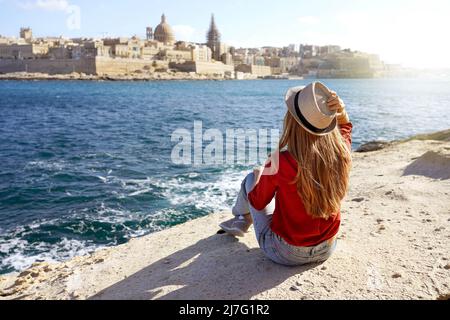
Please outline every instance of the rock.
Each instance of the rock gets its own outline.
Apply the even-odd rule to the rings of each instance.
[[[76,299],[80,297],[80,294],[76,291],[72,292],[70,295],[71,299]]]
[[[295,286],[291,286],[290,289],[292,291],[299,291],[300,289],[300,288],[294,285]]]
[[[361,153],[371,152],[381,150],[391,145],[392,144],[388,142],[378,141],[374,141],[364,144],[359,148],[358,148],[356,152]]]
[[[18,292],[18,290],[13,288],[11,291],[6,291],[0,290],[0,297],[7,297],[12,296]]]
[[[43,271],[47,273],[52,271],[54,269],[48,264],[43,267]]]
[[[354,202],[358,202],[359,203],[364,201],[366,199],[363,197],[359,197],[361,198],[355,198],[351,200]]]
[[[440,301],[446,301],[450,300],[450,294],[445,294],[447,295],[442,295],[437,299]]]
[[[402,277],[403,276],[399,273],[396,273],[392,275],[392,278],[397,279]]]
[[[19,277],[25,277],[31,274],[33,272],[29,270],[27,270],[23,271],[23,272],[19,274]]]
[[[27,281],[27,280],[21,277],[19,278],[14,282],[14,286],[20,286],[26,283]]]
[[[444,269],[449,270],[450,270],[450,264],[448,264],[444,266]]]

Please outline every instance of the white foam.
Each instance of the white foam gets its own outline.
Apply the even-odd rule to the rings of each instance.
[[[191,179],[200,177],[200,173],[191,173],[176,177],[162,178],[148,177],[145,179],[123,179],[115,177],[110,177],[109,183],[117,183],[121,185],[125,192],[119,195],[120,198],[133,197],[145,193],[154,192],[158,192],[174,206],[180,206],[187,205],[195,207],[196,209],[210,211],[211,213],[224,210],[229,209],[229,202],[236,197],[239,191],[241,183],[248,171],[247,170],[239,171],[229,168],[219,175],[215,181],[192,181]],[[156,191],[154,189],[161,189]]]
[[[62,171],[66,166],[66,165],[65,161],[29,161],[25,167],[25,170],[36,169],[46,170],[51,171]]]
[[[140,212],[132,212],[126,209],[111,208],[102,203],[94,215],[90,212],[93,208],[85,208],[75,212],[71,212],[69,219],[84,221],[83,224],[86,228],[86,222],[98,222],[119,225],[125,229],[127,239],[142,236],[152,232],[159,231],[172,224],[174,220],[179,220],[181,215],[186,219],[194,218],[196,213],[192,211],[192,216],[186,216],[186,210],[179,209],[188,206],[209,213],[229,210],[239,191],[242,180],[249,170],[242,170],[238,171],[232,168],[228,168],[218,175],[214,181],[191,180],[199,178],[202,174],[194,172],[168,178],[149,177],[145,179],[125,179],[109,176],[113,172],[108,172],[108,177],[105,178],[104,183],[121,185],[123,192],[117,197],[134,197],[144,193],[155,192],[169,201],[173,207],[160,209],[150,213]],[[63,261],[73,257],[88,254],[99,248],[104,247],[89,241],[83,241],[65,238],[55,244],[41,242],[32,244],[23,239],[30,229],[34,232],[43,225],[59,225],[67,222],[68,218],[57,218],[59,219],[38,220],[26,226],[19,226],[11,230],[4,230],[3,235],[8,235],[8,242],[0,237],[0,253],[7,255],[0,263],[1,268],[12,267],[17,270],[23,270],[38,261]],[[149,220],[144,227],[133,229],[126,226],[125,222]],[[39,252],[33,255],[28,252]],[[113,241],[109,244],[114,245]]]
[[[18,271],[23,270],[29,267],[36,262],[44,261],[48,262],[65,261],[77,256],[83,256],[91,253],[97,249],[101,248],[101,246],[95,245],[87,241],[82,241],[65,238],[53,246],[43,242],[31,244],[24,240],[20,239],[14,239],[7,242],[9,243],[0,243],[0,252],[10,252],[6,258],[2,259],[0,266],[4,267],[11,267]],[[26,254],[26,251],[31,249],[37,250],[41,253],[31,255]]]
[[[95,176],[103,182],[103,183],[107,183],[108,179],[107,177],[97,176]]]
[[[129,194],[130,197],[132,197],[147,193],[151,192],[154,189],[150,188],[145,188],[141,190],[139,190],[137,191]]]

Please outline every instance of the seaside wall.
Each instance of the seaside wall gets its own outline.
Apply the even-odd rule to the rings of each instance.
[[[196,64],[196,72],[199,74],[224,74],[228,72],[234,72],[234,66],[230,65],[226,65],[222,63],[201,62],[195,62]]]
[[[140,72],[144,70],[150,70],[154,64],[154,60],[133,59],[119,58],[97,57],[95,59],[96,75],[121,75],[133,73]],[[162,61],[158,61],[157,66],[159,68],[168,68],[168,63]]]
[[[123,75],[152,69],[154,61],[148,60],[115,58],[98,57],[94,58],[72,59],[0,59],[0,73],[6,73],[23,72],[34,73],[57,74],[69,74],[74,72],[95,75]],[[168,68],[168,63],[163,61],[158,61],[157,68]]]
[[[272,71],[271,67],[267,66],[253,65],[244,64],[240,64],[240,65],[236,67],[236,71],[247,73],[250,73],[259,77],[263,77],[272,75]]]
[[[210,62],[190,61],[183,63],[170,63],[170,68],[176,69],[183,72],[194,72],[198,74],[207,75],[219,74],[224,75],[228,72],[233,73],[235,68],[231,65],[226,65],[222,63],[218,62]]]
[[[31,73],[61,74],[69,74],[75,72],[79,73],[92,74],[96,74],[95,65],[95,60],[91,58],[86,58],[77,60],[73,59],[58,59],[54,60],[46,59],[29,59],[25,60],[5,59],[0,59],[0,73],[26,72]]]
[[[137,59],[98,57],[93,58],[73,59],[0,59],[0,73],[9,73],[20,72],[54,74],[69,74],[74,72],[92,75],[109,75],[113,76],[118,75],[125,75],[147,71],[157,68],[169,69],[169,63],[165,61],[158,61]],[[234,66],[225,64],[218,62],[195,62],[193,61],[180,64],[176,63],[170,63],[170,67],[183,72],[193,72],[203,75],[226,75],[227,73],[234,74]]]

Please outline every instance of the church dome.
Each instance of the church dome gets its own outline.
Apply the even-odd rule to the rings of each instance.
[[[166,22],[166,18],[164,14],[163,14],[161,19],[161,23],[156,27],[154,35],[154,39],[157,41],[165,43],[174,43],[175,41],[175,37],[172,29],[170,25]]]

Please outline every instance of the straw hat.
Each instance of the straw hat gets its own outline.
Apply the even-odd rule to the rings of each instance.
[[[285,101],[289,111],[295,119],[305,130],[314,135],[323,136],[332,132],[337,126],[337,111],[331,112],[326,102],[332,95],[330,90],[323,84],[319,82],[314,82],[309,85],[296,87],[289,89],[285,97]]]

